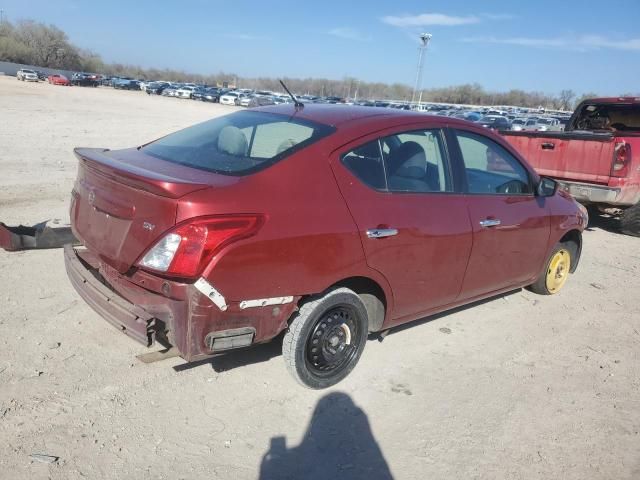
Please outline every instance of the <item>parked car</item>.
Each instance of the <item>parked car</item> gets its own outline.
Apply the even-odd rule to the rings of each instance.
[[[191,98],[192,94],[197,87],[188,85],[180,88],[175,91],[175,95],[173,96],[180,98]]]
[[[580,104],[562,132],[542,132],[538,131],[504,132],[505,138],[513,147],[530,160],[539,173],[553,177],[580,202],[595,209],[619,216],[621,229],[626,234],[640,236],[640,148],[640,99],[635,97],[590,98]]]
[[[145,92],[150,95],[153,94],[157,95],[161,95],[164,90],[170,86],[171,85],[167,82],[153,82],[149,84],[148,84],[146,88]]]
[[[49,84],[56,85],[70,86],[71,84],[68,78],[63,75],[59,74],[51,74],[47,79]]]
[[[514,119],[511,123],[511,130],[515,131],[519,131],[523,130],[527,122],[527,119],[523,117],[519,117]]]
[[[39,79],[37,74],[34,70],[26,69],[20,69],[19,71],[18,69],[16,76],[17,80],[22,81],[31,81],[38,82]]]
[[[252,108],[264,106],[275,105],[276,103],[272,97],[268,96],[255,96],[251,98],[247,104],[248,107]]]
[[[236,102],[242,94],[235,91],[230,91],[219,97],[219,103],[225,105],[236,105]]]
[[[82,86],[97,87],[101,83],[101,79],[98,75],[86,73],[73,73],[71,80],[72,85],[78,86]]]
[[[202,101],[215,103],[213,102],[218,102],[221,94],[221,90],[217,88],[211,87],[213,88],[208,88],[204,90],[201,94],[199,99]]]
[[[273,102],[278,105],[281,104],[287,103],[291,103],[292,101],[290,97],[280,96],[282,95],[277,95],[272,97]]]
[[[552,118],[538,118],[538,124],[537,131],[560,131],[563,129],[558,119]]]
[[[162,91],[161,95],[165,96],[174,97],[176,96],[176,92],[183,86],[179,84],[173,84],[168,86]]]
[[[247,107],[248,107],[253,98],[265,98],[267,97],[263,97],[254,95],[242,95],[238,97],[236,104],[240,106]]]
[[[195,100],[199,100],[202,101],[202,97],[207,90],[205,87],[199,86],[198,85],[191,93],[191,99]]]
[[[43,81],[47,80],[47,76],[45,73],[38,70],[33,71],[35,72],[38,78],[38,80],[42,80]]]
[[[476,123],[484,127],[496,130],[509,130],[511,125],[509,121],[506,117],[502,116],[494,115],[486,115],[476,122]]]
[[[136,80],[119,79],[119,80],[113,83],[113,87],[116,89],[127,90],[140,90],[140,82]]]
[[[148,346],[157,338],[175,347],[185,360],[194,361],[221,352],[269,341],[284,331],[283,358],[290,373],[305,387],[324,388],[339,382],[356,366],[370,332],[377,332],[445,310],[527,286],[539,294],[557,294],[578,264],[582,245],[581,234],[587,223],[586,211],[550,179],[539,176],[507,142],[489,130],[469,122],[390,109],[306,104],[303,109],[290,104],[241,111],[201,123],[137,148],[118,150],[75,148],[80,164],[69,207],[73,232],[84,246],[64,249],[69,280],[87,303],[119,330]]]

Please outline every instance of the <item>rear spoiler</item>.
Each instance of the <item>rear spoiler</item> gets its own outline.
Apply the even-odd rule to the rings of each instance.
[[[61,248],[66,244],[80,245],[79,240],[73,235],[70,225],[61,224],[56,220],[39,223],[33,226],[25,226],[21,225],[13,227],[8,226],[0,221],[0,248],[9,251],[15,251],[35,249],[44,249]]]

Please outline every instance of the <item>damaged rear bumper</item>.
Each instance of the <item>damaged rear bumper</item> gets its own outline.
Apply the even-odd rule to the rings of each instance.
[[[106,320],[127,335],[146,346],[151,346],[155,339],[155,320],[153,316],[141,308],[123,298],[106,285],[93,273],[91,268],[80,259],[75,250],[71,245],[64,246],[65,264],[67,274],[74,288],[85,301],[90,306]]]
[[[140,270],[132,274],[121,274],[103,263],[90,250],[74,248],[68,244],[64,249],[65,265],[69,279],[80,296],[99,314],[118,329],[146,346],[151,346],[157,337],[176,348],[180,356],[189,362],[209,357],[217,353],[270,340],[286,328],[288,319],[296,308],[297,297],[285,297],[255,301],[224,301],[224,308],[214,302],[209,293],[193,284],[187,284],[159,278]]]
[[[8,226],[0,221],[0,247],[8,251],[15,251],[33,249],[43,249],[60,248],[67,244],[72,244],[76,245],[80,243],[73,234],[69,225],[61,225],[55,222],[45,222],[32,226]]]

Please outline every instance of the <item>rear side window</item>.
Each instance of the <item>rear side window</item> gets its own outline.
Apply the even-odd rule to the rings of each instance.
[[[389,191],[426,193],[431,192],[446,192],[452,190],[452,183],[450,179],[449,170],[440,130],[423,130],[421,131],[413,131],[386,137],[381,140],[384,146],[385,168],[387,176],[388,187]]]
[[[358,147],[342,156],[342,163],[360,180],[367,185],[375,189],[382,190],[386,190],[386,182],[382,156],[381,153],[379,140],[375,140]]]
[[[518,160],[499,144],[484,136],[464,131],[455,131],[464,163],[469,193],[478,194],[510,195],[529,194],[533,192],[527,171]]]
[[[383,191],[417,193],[444,192],[452,191],[452,183],[445,149],[439,130],[420,130],[401,133],[375,140],[351,150],[342,156],[342,163],[361,181],[372,188]]]
[[[228,175],[245,175],[266,168],[296,151],[307,146],[332,133],[334,129],[329,126],[294,118],[289,115],[283,115],[264,112],[239,112],[211,120],[168,135],[141,148],[145,153],[170,162]]]

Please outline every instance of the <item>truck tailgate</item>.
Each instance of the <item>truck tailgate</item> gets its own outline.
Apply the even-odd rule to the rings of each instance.
[[[615,144],[613,135],[603,134],[551,132],[506,132],[501,132],[504,137],[520,154],[526,158],[539,174],[561,179],[600,184],[608,184],[614,153]]]

